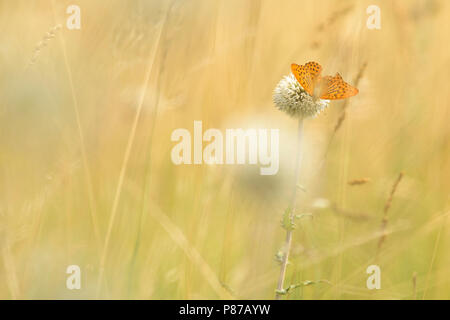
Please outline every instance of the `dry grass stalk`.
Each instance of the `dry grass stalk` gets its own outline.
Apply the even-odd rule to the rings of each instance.
[[[336,123],[330,138],[324,155],[324,159],[322,160],[322,164],[324,163],[328,153],[328,151],[335,135],[337,131],[338,131],[346,117],[346,110],[348,106],[349,100],[350,99],[346,99],[343,104],[342,110],[341,114]],[[364,74],[365,70],[367,66],[367,62],[365,62],[361,67],[354,81],[354,86],[357,87],[360,81]],[[322,165],[319,166],[322,167]]]
[[[417,272],[414,272],[412,277],[413,291],[413,299],[416,300],[417,298]]]
[[[388,221],[388,212],[391,206],[393,199],[393,197],[403,176],[403,172],[401,172],[395,182],[393,186],[390,194],[388,200],[387,199],[384,209],[383,213],[384,211],[381,227],[382,235],[380,238],[378,245],[377,252],[377,256],[380,251],[381,247],[385,240],[386,236],[386,229]]]
[[[367,183],[371,181],[371,179],[369,178],[362,178],[358,179],[354,179],[349,181],[348,184],[351,186],[362,185]]]
[[[346,117],[346,112],[348,105],[348,100],[347,98],[344,102],[341,115],[339,117],[334,129],[332,137],[334,136],[337,131],[338,131]],[[361,67],[354,81],[354,86],[357,87],[361,79],[364,74],[365,70],[367,66],[367,62],[365,62]]]
[[[337,21],[343,17],[353,9],[352,5],[349,6],[335,11],[324,21],[319,24],[316,29],[318,33],[323,33],[333,26]],[[318,49],[320,48],[322,43],[316,39],[311,42],[311,45],[310,45],[312,49]]]
[[[329,16],[325,22],[320,23],[317,27],[317,31],[321,32],[326,31],[326,29],[331,27],[336,22],[341,18],[351,11],[353,9],[353,5],[352,5],[336,10]]]
[[[157,53],[160,45],[161,36],[167,21],[170,10],[167,10],[162,22],[161,21],[160,26],[153,50],[149,54],[148,59],[148,63],[142,88],[140,95],[136,112],[133,121],[132,127],[128,138],[123,160],[119,175],[119,179],[114,197],[105,240],[100,260],[99,274],[97,288],[97,297],[99,297],[101,293],[103,278],[107,255],[113,227],[114,226],[121,194],[126,171],[137,129],[137,127],[142,110],[147,89],[149,83]]]
[[[62,52],[65,67],[69,84],[73,110],[77,129],[80,149],[83,166],[86,182],[88,201],[90,216],[94,232],[94,235],[97,248],[100,248],[100,230],[97,215],[92,175],[87,158],[87,152],[85,139],[85,135],[82,128],[79,101],[75,88],[74,79],[71,64],[70,66],[65,40],[62,34],[60,34],[59,39],[60,48]],[[54,20],[56,23],[57,19],[55,8],[55,1],[52,1],[52,8]],[[62,25],[57,23],[56,29],[62,29]]]
[[[32,56],[27,66],[27,69],[36,63],[42,49],[46,47],[49,44],[50,40],[54,39],[56,37],[56,33],[63,27],[59,24],[54,27],[50,29],[38,43],[37,43]]]

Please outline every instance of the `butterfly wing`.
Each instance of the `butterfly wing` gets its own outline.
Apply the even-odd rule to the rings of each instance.
[[[293,74],[302,87],[305,91],[312,95],[313,91],[313,83],[311,79],[311,77],[308,71],[305,66],[301,65],[298,65],[294,63],[292,64],[291,65],[291,70]]]
[[[322,70],[322,68],[319,63],[315,62],[309,62],[305,64],[305,66],[309,73],[313,81],[316,82],[319,77]]]
[[[359,90],[345,82],[342,78],[338,72],[334,77],[330,76],[326,76],[321,79],[320,84],[321,88],[320,99],[325,99],[332,100],[343,99],[354,96],[358,94]]]
[[[319,79],[322,68],[317,62],[309,62],[304,65],[291,64],[291,70],[297,80],[306,92],[307,92],[312,96],[314,91],[314,87],[318,79]]]

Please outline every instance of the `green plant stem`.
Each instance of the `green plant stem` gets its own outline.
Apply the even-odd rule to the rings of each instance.
[[[302,149],[303,129],[303,118],[299,118],[298,123],[297,146],[294,181],[293,190],[292,196],[290,200],[290,218],[292,226],[295,218],[296,203],[297,193],[298,188],[297,185],[299,179],[303,148]],[[284,252],[281,264],[280,272],[278,281],[276,297],[277,300],[281,299],[282,295],[280,293],[284,288],[284,283],[291,245],[292,242],[293,230],[292,228],[286,230],[286,235],[283,253]]]

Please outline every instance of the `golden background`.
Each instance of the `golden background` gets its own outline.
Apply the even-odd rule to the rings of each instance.
[[[449,1],[275,1],[269,0],[123,1],[12,1],[0,0],[0,299],[100,298],[159,299],[273,298],[279,271],[275,257],[285,238],[279,222],[288,203],[294,164],[296,121],[274,108],[271,94],[279,80],[290,72],[290,63],[320,62],[326,75],[338,72],[352,85],[360,71],[359,94],[345,103],[335,100],[323,115],[306,121],[301,183],[305,191],[298,197],[299,211],[314,214],[298,221],[285,285],[310,281],[325,281],[289,291],[288,299],[450,299],[449,213],[450,167],[449,92],[448,88],[450,19]],[[280,170],[276,176],[260,176],[258,166],[204,165],[175,166],[170,159],[172,130],[185,127],[192,133],[194,120],[203,120],[203,128],[280,128]],[[66,289],[66,268],[70,265],[80,265],[82,290]],[[367,7],[376,3],[381,9],[381,30],[366,29]],[[381,290],[368,290],[366,268],[373,263],[381,267]],[[66,8],[73,3],[81,8],[81,30],[68,30]],[[405,173],[392,198],[385,229],[382,225],[383,211],[399,172]],[[349,180],[370,178],[364,185],[349,185]],[[344,122],[335,130],[339,117]]]

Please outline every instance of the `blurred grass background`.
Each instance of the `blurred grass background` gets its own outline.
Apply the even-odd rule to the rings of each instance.
[[[343,102],[333,102],[324,114],[305,123],[305,156],[300,180],[306,191],[299,196],[300,212],[311,212],[314,218],[300,220],[294,235],[294,244],[286,284],[322,279],[330,281],[290,291],[287,299],[450,299],[449,252],[450,128],[448,87],[450,18],[449,1],[375,1],[381,9],[381,30],[366,29],[366,9],[374,1],[272,1],[268,0],[190,1],[45,1],[0,1],[0,218],[0,299],[95,298],[174,299],[204,299],[221,298],[272,299],[280,267],[274,258],[285,237],[279,222],[289,200],[297,122],[276,110],[271,100],[272,90],[283,75],[289,74],[291,62],[320,61],[326,75],[338,72],[351,84],[364,64],[368,63],[358,86],[361,93],[349,100],[342,126],[333,134],[336,123],[343,113]],[[258,166],[175,166],[170,158],[172,130],[183,127],[193,132],[193,120],[203,120],[203,128],[280,128],[280,170],[276,176],[260,176]],[[384,205],[400,172],[404,172],[388,213],[387,236],[378,249]],[[79,264],[82,274],[82,290],[66,289],[67,265]],[[81,7],[81,30],[66,29],[66,8],[73,3]],[[373,263],[381,267],[381,290],[366,289],[366,268]],[[357,186],[348,185],[349,180],[369,177],[370,182]],[[54,31],[56,36],[39,43],[59,23],[63,27]]]

